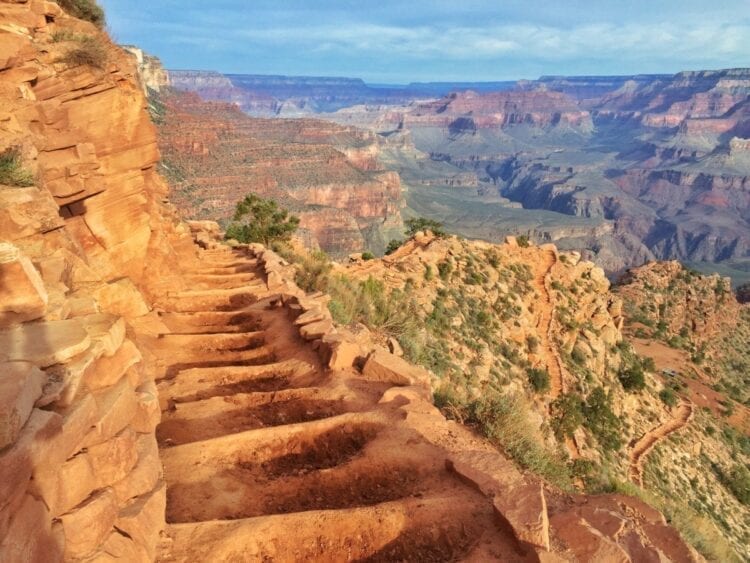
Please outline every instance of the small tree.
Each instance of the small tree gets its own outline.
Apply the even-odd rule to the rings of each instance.
[[[421,217],[417,218],[412,218],[405,221],[406,231],[406,237],[413,237],[418,231],[431,231],[436,237],[445,237],[446,233],[441,222]]]
[[[300,218],[290,214],[287,210],[279,207],[275,200],[262,198],[254,194],[250,194],[237,204],[232,223],[227,228],[225,238],[238,240],[243,243],[257,242],[269,246],[272,242],[283,241],[288,241],[299,226]]]

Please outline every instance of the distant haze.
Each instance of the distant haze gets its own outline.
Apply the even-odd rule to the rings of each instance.
[[[374,2],[358,0],[217,0],[210,2],[186,2],[182,0],[101,0],[113,35],[120,43],[133,43],[162,58],[168,68],[215,69],[226,73],[279,74],[360,77],[371,83],[406,83],[414,81],[491,81],[535,78],[541,75],[669,73],[685,70],[750,66],[750,7],[747,0],[628,0],[570,0],[558,3],[547,0],[474,0],[453,1],[381,0]]]

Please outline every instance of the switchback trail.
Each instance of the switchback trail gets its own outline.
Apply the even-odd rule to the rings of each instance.
[[[629,475],[631,480],[642,487],[643,474],[643,464],[645,459],[652,449],[662,440],[671,434],[678,431],[689,423],[692,418],[694,410],[694,405],[685,399],[678,407],[671,419],[649,431],[634,444],[629,454],[630,465],[629,470]]]

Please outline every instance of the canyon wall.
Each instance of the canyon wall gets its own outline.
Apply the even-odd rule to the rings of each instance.
[[[236,203],[250,192],[273,198],[301,217],[301,235],[312,244],[338,256],[369,248],[382,252],[389,239],[401,234],[400,210],[403,206],[400,179],[397,174],[383,169],[378,160],[380,150],[377,136],[371,132],[311,119],[278,120],[249,118],[233,105],[204,102],[194,94],[171,93],[162,97],[166,109],[160,129],[160,138],[165,172],[175,185],[173,200],[185,217],[226,221],[231,218]]]
[[[164,519],[166,496],[155,435],[160,413],[153,373],[145,365],[135,326],[153,321],[152,302],[167,287],[178,289],[181,281],[168,278],[177,261],[171,248],[191,240],[163,202],[168,188],[156,171],[159,151],[133,58],[110,43],[109,37],[92,24],[68,17],[56,3],[40,0],[0,1],[0,148],[5,164],[0,189],[0,446],[0,557],[4,561],[153,560]],[[92,46],[103,54],[95,65],[78,63],[74,53]]]

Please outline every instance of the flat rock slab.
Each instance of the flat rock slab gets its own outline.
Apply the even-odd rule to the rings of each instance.
[[[29,323],[0,332],[0,361],[28,361],[40,367],[46,367],[59,363],[63,363],[88,349],[91,344],[91,339],[88,332],[78,319]]]

